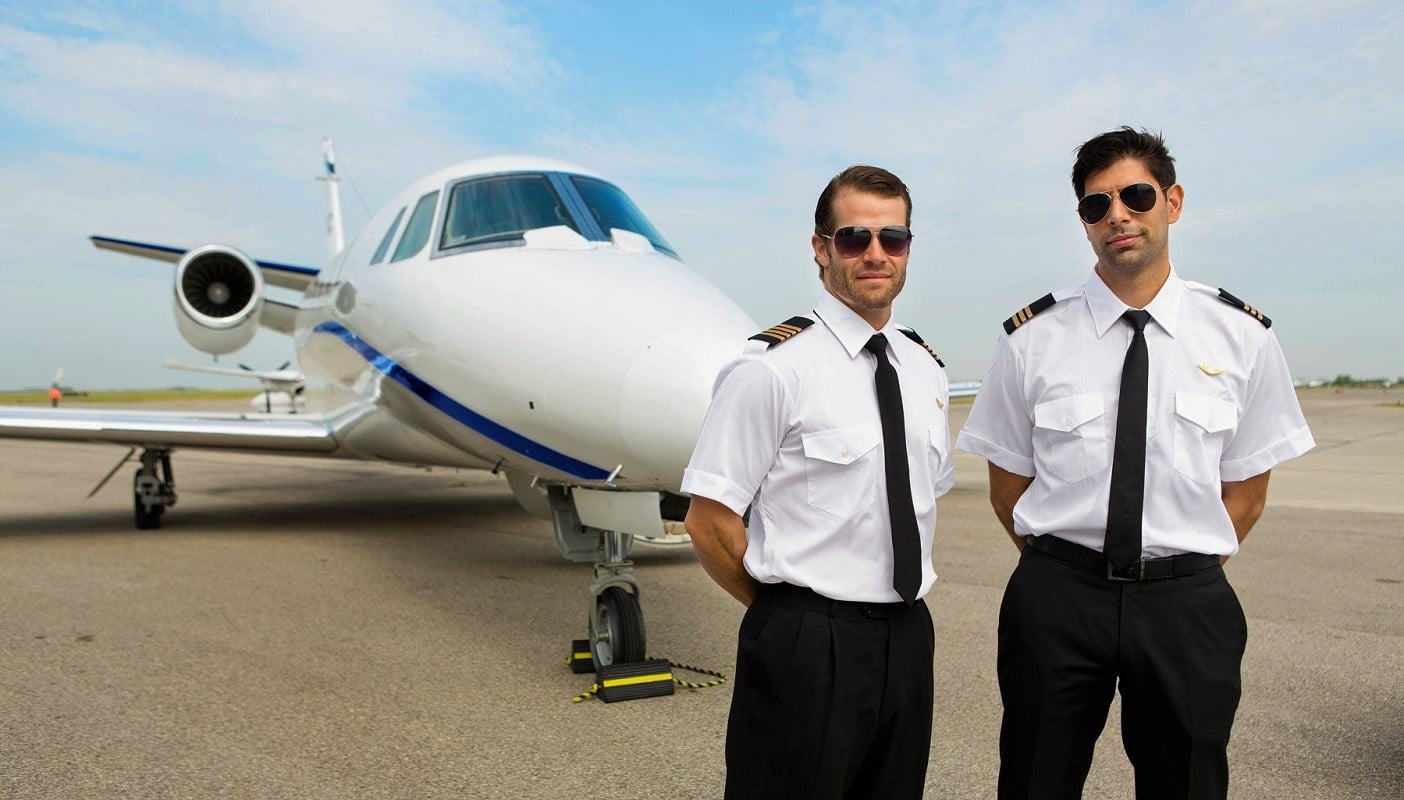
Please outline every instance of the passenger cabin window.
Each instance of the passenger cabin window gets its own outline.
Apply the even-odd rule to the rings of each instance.
[[[571,176],[571,181],[605,234],[613,228],[625,230],[644,236],[658,250],[669,254],[677,255],[631,200],[618,188],[603,181],[577,176]]]
[[[448,203],[446,218],[439,249],[446,249],[520,239],[526,231],[563,225],[579,232],[561,200],[544,175],[513,175],[465,182],[453,187]]]
[[[419,199],[406,225],[405,231],[390,261],[395,262],[414,256],[421,250],[429,238],[439,191],[436,190],[425,195]]]
[[[380,263],[384,258],[394,237],[406,209],[402,207],[395,216],[390,226],[376,250],[370,262],[371,265]]]

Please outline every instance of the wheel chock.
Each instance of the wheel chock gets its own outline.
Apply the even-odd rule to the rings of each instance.
[[[595,668],[591,651],[589,640],[573,640],[571,647],[571,652],[566,661],[572,672],[577,674],[594,672]]]
[[[600,698],[606,702],[611,702],[669,695],[674,695],[674,680],[670,662],[664,658],[599,667],[596,685]]]

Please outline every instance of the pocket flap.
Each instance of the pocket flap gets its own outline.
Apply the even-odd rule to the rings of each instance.
[[[1177,415],[1203,428],[1206,432],[1213,433],[1231,429],[1236,426],[1238,416],[1237,407],[1231,402],[1211,396],[1186,392],[1177,392],[1175,410]]]
[[[929,428],[930,442],[931,448],[939,452],[943,453],[949,450],[950,444],[946,425],[930,424]]]
[[[1105,407],[1102,393],[1098,392],[1067,397],[1038,404],[1034,409],[1035,425],[1040,428],[1068,432],[1092,420],[1104,415]]]
[[[846,466],[869,452],[881,442],[881,432],[876,422],[871,421],[851,426],[806,434],[802,436],[803,447],[806,457]]]

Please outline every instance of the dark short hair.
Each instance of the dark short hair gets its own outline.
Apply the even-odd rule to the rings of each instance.
[[[864,165],[853,165],[833,177],[820,195],[815,209],[815,232],[824,235],[832,234],[834,225],[833,201],[843,188],[889,197],[902,197],[906,207],[906,224],[911,225],[912,202],[907,186],[894,174],[879,167]]]
[[[1129,158],[1140,161],[1160,184],[1160,188],[1165,189],[1176,183],[1174,160],[1170,155],[1163,136],[1143,128],[1140,132],[1123,125],[1120,129],[1103,133],[1086,142],[1075,150],[1076,158],[1071,175],[1075,195],[1080,199],[1084,196],[1085,183],[1088,177],[1109,167],[1121,160]]]

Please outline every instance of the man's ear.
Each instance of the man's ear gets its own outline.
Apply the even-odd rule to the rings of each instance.
[[[829,266],[829,258],[826,245],[826,240],[817,234],[813,234],[811,239],[811,243],[814,254],[814,261],[819,267],[821,271],[825,269]]]
[[[1184,199],[1184,191],[1182,186],[1178,183],[1173,185],[1166,190],[1166,198],[1168,205],[1168,222],[1173,224],[1177,221],[1182,210]]]

